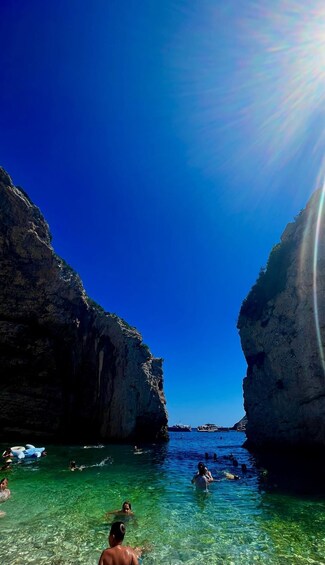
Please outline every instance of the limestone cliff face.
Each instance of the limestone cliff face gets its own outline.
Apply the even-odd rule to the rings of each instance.
[[[325,232],[322,193],[318,191],[314,193],[305,210],[301,212],[294,222],[287,225],[280,242],[272,251],[265,271],[261,272],[259,278],[242,305],[238,323],[242,347],[248,364],[247,375],[244,381],[244,401],[248,422],[246,431],[249,445],[259,448],[275,447],[285,449],[305,448],[319,452],[325,445],[325,371],[324,356],[325,334]]]
[[[167,439],[167,416],[163,385],[162,360],[153,357],[137,331],[117,316],[105,312],[87,297],[79,277],[53,250],[48,226],[39,210],[30,200],[23,190],[13,185],[8,174],[0,168],[0,373],[1,377],[0,400],[0,439],[5,441],[22,439],[33,443],[38,439],[49,441],[162,440]]]

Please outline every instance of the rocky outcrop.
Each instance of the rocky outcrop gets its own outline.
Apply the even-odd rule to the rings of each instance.
[[[148,440],[163,440],[167,438],[167,417],[163,386],[162,360],[153,357],[137,330],[115,315],[105,312],[87,296],[79,277],[53,250],[48,226],[39,210],[23,190],[13,185],[8,174],[0,168],[0,367],[1,379],[0,402],[0,438],[4,441],[14,440],[66,442]]]
[[[246,431],[249,445],[259,450],[273,448],[284,450],[304,449],[318,453],[325,445],[325,372],[324,355],[325,333],[325,243],[323,197],[322,191],[316,191],[310,200],[305,210],[300,213],[293,223],[288,224],[281,238],[281,242],[271,251],[266,270],[262,270],[256,283],[242,304],[238,324],[242,347],[247,361],[247,375],[244,381],[244,401],[248,422]]]
[[[246,431],[247,423],[247,416],[245,415],[240,421],[236,422],[232,428],[230,429],[237,431],[242,431],[242,432]]]

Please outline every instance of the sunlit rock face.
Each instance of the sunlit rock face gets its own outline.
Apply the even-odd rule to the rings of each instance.
[[[247,375],[244,381],[244,401],[248,422],[246,431],[249,445],[261,449],[271,447],[283,449],[308,449],[319,453],[325,444],[325,384],[324,361],[325,327],[325,245],[324,216],[321,191],[316,191],[305,208],[293,223],[288,224],[281,238],[281,243],[274,248],[270,254],[266,270],[262,272],[241,307],[238,324],[242,346],[247,362]]]
[[[0,400],[0,439],[5,442],[23,440],[33,443],[37,440],[60,442],[159,440],[167,439],[167,416],[163,385],[162,360],[153,357],[137,331],[117,316],[105,312],[86,295],[79,277],[53,250],[48,226],[39,210],[30,200],[23,190],[13,185],[8,174],[0,168],[0,371],[1,377]]]

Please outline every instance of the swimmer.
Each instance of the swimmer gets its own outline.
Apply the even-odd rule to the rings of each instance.
[[[0,502],[4,502],[5,501],[9,498],[11,494],[9,489],[7,488],[8,486],[8,480],[7,478],[3,478],[0,482]]]
[[[7,459],[4,464],[0,469],[0,471],[4,471],[4,470],[8,471],[12,469],[11,464],[12,466],[12,459]]]
[[[7,489],[8,485],[8,480],[7,478],[3,478],[2,480],[1,478],[0,485],[0,491],[2,491],[6,489]]]
[[[7,448],[3,453],[2,456],[3,458],[7,458],[12,456],[11,452],[11,448]]]
[[[213,461],[217,461],[217,455],[215,452],[213,455]]]
[[[242,472],[245,473],[247,472],[247,465],[243,463],[241,466]]]
[[[194,478],[199,475],[201,467],[202,468],[204,469],[204,473],[208,480],[211,482],[214,480],[212,475],[211,473],[205,465],[201,462],[199,462],[198,465],[198,470],[196,474],[193,478]]]
[[[197,474],[192,478],[192,484],[195,484],[196,488],[199,490],[207,492],[208,490],[208,484],[213,481],[213,479],[209,479],[206,474],[206,467],[202,464],[199,468],[199,470]]]
[[[224,475],[226,479],[231,480],[239,480],[240,478],[239,476],[231,473],[227,472],[224,471]]]
[[[142,550],[139,548],[133,548],[122,545],[125,534],[125,524],[120,521],[112,523],[108,539],[110,547],[104,550],[101,555],[99,560],[98,565],[138,565]]]
[[[82,471],[83,469],[83,467],[81,467],[77,466],[75,461],[70,461],[69,467],[70,471],[73,471],[77,470]]]
[[[143,453],[142,449],[137,447],[138,446],[134,446],[134,454],[141,454]]]
[[[128,516],[134,516],[134,514],[132,511],[131,506],[131,502],[127,501],[125,501],[124,503],[123,501],[122,507],[120,510],[108,511],[106,514],[106,516],[113,515],[113,514],[119,516],[119,515]]]

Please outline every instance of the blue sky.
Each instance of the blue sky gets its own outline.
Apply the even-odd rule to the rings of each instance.
[[[319,26],[325,20],[321,2],[314,2],[312,11],[301,2],[276,0],[269,11],[269,3],[249,0],[166,0],[160,3],[155,0],[58,0],[49,3],[42,0],[4,0],[0,6],[1,66],[0,110],[0,163],[39,206],[50,226],[55,250],[81,275],[87,293],[107,310],[119,314],[140,331],[154,355],[164,357],[165,390],[170,423],[232,425],[243,416],[242,381],[246,368],[236,327],[240,306],[286,225],[304,207],[315,186],[322,160],[323,76],[316,67],[320,52],[324,53]]]

